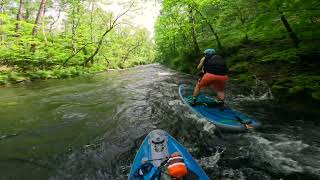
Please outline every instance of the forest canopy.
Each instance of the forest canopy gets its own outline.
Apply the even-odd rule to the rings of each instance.
[[[320,2],[316,0],[169,0],[158,1],[162,6],[160,13],[155,25],[155,32],[154,41],[148,30],[131,21],[139,10],[139,2],[132,0],[123,1],[81,0],[2,0],[0,4],[0,84],[38,79],[63,78],[114,68],[123,68],[155,62],[160,62],[172,68],[189,73],[198,73],[195,68],[205,48],[214,48],[227,60],[230,70],[231,79],[238,82],[253,85],[258,78],[264,80],[272,87],[272,91],[284,97],[300,97],[320,100],[320,62]],[[116,13],[111,9],[114,2],[120,3],[123,7],[122,11]]]
[[[286,96],[294,97],[299,94],[303,97],[320,100],[320,69],[320,1],[316,0],[197,0],[164,0],[161,11],[156,23],[156,60],[171,67],[189,73],[196,73],[196,66],[205,48],[214,48],[227,59],[232,79],[241,83],[254,84],[256,78],[266,80],[274,92]]]
[[[147,29],[134,24],[130,19],[139,8],[134,1],[130,1],[122,2],[123,10],[117,14],[105,8],[111,6],[111,2],[95,0],[18,0],[12,1],[4,0],[0,5],[0,84],[4,84],[10,82],[18,82],[30,79],[62,78],[92,72],[113,68],[123,68],[137,65],[150,63],[154,58],[153,45],[150,34]]]

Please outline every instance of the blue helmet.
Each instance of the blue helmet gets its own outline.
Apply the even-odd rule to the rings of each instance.
[[[207,58],[212,56],[212,55],[216,54],[216,50],[214,49],[206,49],[204,52],[205,57],[207,57]]]

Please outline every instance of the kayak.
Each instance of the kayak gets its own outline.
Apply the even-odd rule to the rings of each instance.
[[[182,145],[166,132],[162,130],[154,130],[148,134],[141,145],[136,155],[132,165],[128,179],[131,180],[149,180],[158,179],[156,180],[172,179],[170,175],[171,171],[170,170],[168,174],[168,162],[170,162],[172,155],[178,153],[183,160],[183,164],[186,166],[187,174],[182,179],[203,180],[209,180],[209,178],[204,171],[197,162],[193,159],[191,155]],[[178,167],[182,163],[177,163]]]
[[[197,98],[197,102],[195,106],[191,106],[192,99],[194,87],[186,85],[179,85],[179,94],[183,102],[195,113],[202,118],[204,118],[215,125],[218,128],[223,131],[241,132],[245,132],[249,129],[256,129],[261,127],[261,123],[251,118],[244,114],[232,109],[228,107],[220,108],[216,99],[207,95],[202,91]]]

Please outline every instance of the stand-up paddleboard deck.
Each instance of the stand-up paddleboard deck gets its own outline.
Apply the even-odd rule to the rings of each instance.
[[[150,177],[152,177],[156,174],[155,171],[159,171],[162,172],[161,179],[169,179],[162,177],[168,175],[163,168],[162,165],[169,156],[169,155],[173,153],[178,152],[182,155],[185,164],[188,170],[187,175],[182,179],[203,180],[209,180],[209,178],[197,162],[193,159],[191,155],[182,145],[166,132],[161,130],[154,130],[148,134],[142,143],[136,155],[132,165],[128,180],[141,180],[145,179],[147,180],[154,179]],[[152,165],[152,169],[144,174],[141,174],[142,170],[143,163],[149,161]]]
[[[217,100],[212,97],[207,96],[201,92],[198,97],[196,106],[192,106],[190,105],[192,98],[194,87],[186,85],[180,85],[179,89],[179,93],[181,98],[186,105],[194,112],[201,117],[203,117],[217,126],[220,130],[229,131],[239,132],[243,132],[249,129],[260,128],[261,124],[255,120],[250,118],[247,116],[228,107],[225,107],[223,111],[218,107]]]

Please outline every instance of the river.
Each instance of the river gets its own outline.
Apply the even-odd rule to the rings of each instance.
[[[195,84],[196,77],[174,71],[156,64],[122,70],[109,71],[89,76],[83,76],[71,79],[42,81],[11,86],[0,89],[0,179],[48,179],[52,180],[67,179],[126,179],[130,170],[130,166],[143,138],[153,129],[162,129],[167,131],[188,149],[212,179],[320,179],[320,125],[318,116],[308,114],[308,110],[301,112],[289,111],[272,100],[263,96],[252,96],[253,89],[233,84],[228,84],[226,101],[228,105],[262,122],[263,126],[260,130],[240,134],[218,133],[212,125],[205,120],[197,118],[181,101],[178,94],[179,84]]]

